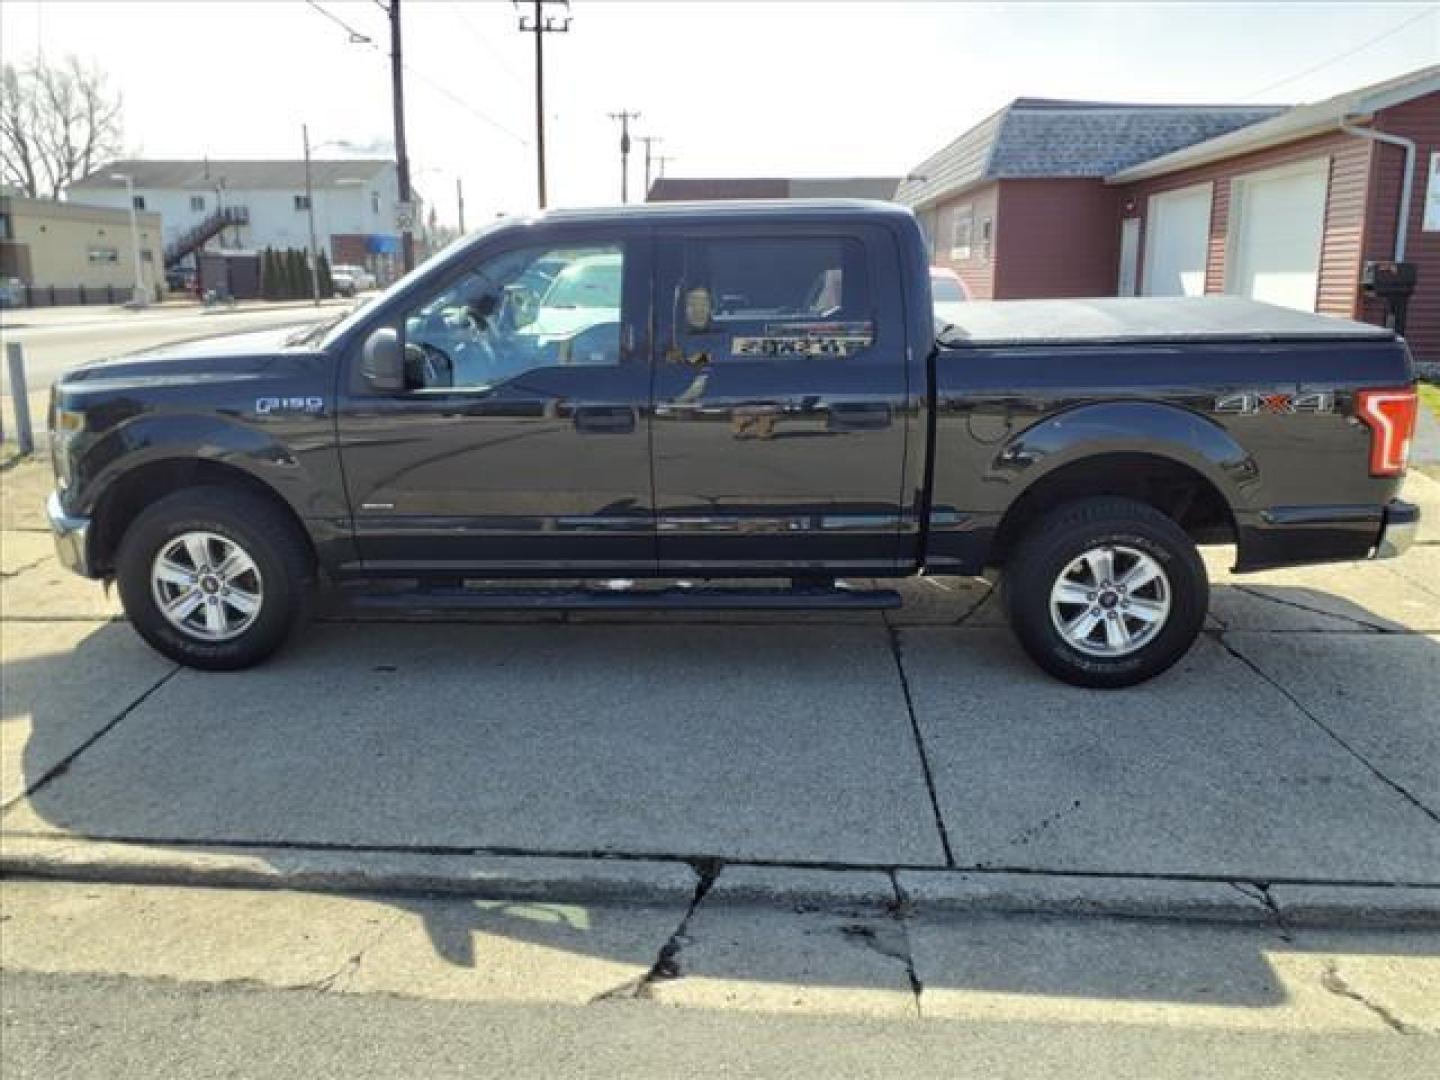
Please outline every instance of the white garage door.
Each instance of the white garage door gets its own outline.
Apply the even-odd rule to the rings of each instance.
[[[1227,287],[1228,292],[1304,311],[1315,311],[1330,162],[1323,159],[1296,166],[1241,177],[1232,182]]]
[[[1198,296],[1204,293],[1205,277],[1213,185],[1207,183],[1151,196],[1148,201],[1143,282],[1143,294],[1153,296]]]

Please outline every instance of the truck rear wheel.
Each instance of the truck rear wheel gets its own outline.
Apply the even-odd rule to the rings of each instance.
[[[285,640],[304,614],[313,578],[310,549],[290,518],[270,501],[248,492],[222,487],[200,487],[175,492],[143,511],[125,533],[117,556],[117,579],[121,601],[134,627],[155,650],[180,663],[207,670],[233,670],[251,666],[271,655]]]
[[[1006,564],[1001,590],[1012,629],[1027,652],[1046,671],[1067,682],[1086,687],[1115,688],[1133,685],[1162,673],[1188,651],[1200,631],[1208,605],[1208,577],[1193,541],[1174,521],[1145,503],[1123,498],[1103,497],[1066,503],[1031,524]]]

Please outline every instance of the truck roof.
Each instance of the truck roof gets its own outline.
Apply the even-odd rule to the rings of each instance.
[[[1191,341],[1390,340],[1396,336],[1392,330],[1366,323],[1298,311],[1235,296],[1208,296],[997,301],[965,303],[942,336],[942,343],[956,345],[1029,345]]]
[[[867,199],[812,199],[728,200],[650,203],[603,207],[546,210],[525,220],[536,222],[594,222],[627,219],[703,220],[707,222],[729,219],[816,217],[912,217],[911,210],[896,203]]]

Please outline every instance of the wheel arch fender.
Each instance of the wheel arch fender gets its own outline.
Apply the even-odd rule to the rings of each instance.
[[[91,516],[90,558],[98,569],[109,571],[121,537],[137,514],[156,499],[182,487],[206,485],[241,487],[267,498],[280,506],[313,550],[316,544],[304,521],[307,510],[316,505],[317,485],[302,461],[274,437],[244,424],[222,418],[182,415],[140,417],[108,432],[87,448],[74,479],[76,512]]]
[[[1129,496],[1150,503],[1183,523],[1189,509],[1167,500],[1164,489],[1191,488],[1202,505],[1197,520],[1220,519],[1235,536],[1259,473],[1254,458],[1222,426],[1188,409],[1163,403],[1115,401],[1078,406],[1050,417],[1007,440],[992,460],[991,475],[1017,483],[1019,488],[1001,516],[994,548],[1003,555],[1025,523],[1058,499],[1106,494]]]

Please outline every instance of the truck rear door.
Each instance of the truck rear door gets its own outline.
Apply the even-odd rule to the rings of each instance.
[[[860,221],[809,224],[755,222],[754,226],[661,226],[657,231],[655,293],[656,331],[652,442],[658,556],[662,572],[697,575],[770,571],[798,576],[891,571],[899,562],[907,420],[907,354],[897,249],[889,231]]]

